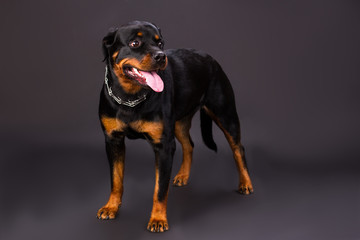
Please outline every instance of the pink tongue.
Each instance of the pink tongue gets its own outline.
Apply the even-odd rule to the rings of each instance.
[[[150,72],[139,71],[146,79],[146,84],[150,87],[156,92],[162,92],[164,88],[164,84],[162,80],[158,74],[154,71]]]

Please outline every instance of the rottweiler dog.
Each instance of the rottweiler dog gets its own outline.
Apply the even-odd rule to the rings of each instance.
[[[147,229],[152,232],[163,232],[169,229],[167,217],[167,202],[175,145],[175,138],[180,142],[183,152],[183,160],[180,168],[172,183],[177,186],[183,186],[188,184],[192,160],[192,154],[194,145],[189,133],[192,117],[200,109],[201,130],[203,140],[206,146],[215,151],[217,150],[212,134],[212,121],[216,124],[223,132],[231,147],[239,175],[239,182],[238,191],[242,194],[252,194],[253,189],[245,161],[244,148],[240,141],[240,124],[236,109],[233,89],[226,75],[217,61],[207,54],[191,49],[178,49],[164,50],[164,41],[159,28],[152,23],[140,21],[134,21],[120,27],[111,29],[103,39],[102,48],[106,65],[105,72],[105,81],[100,95],[99,114],[102,129],[105,135],[106,151],[110,166],[111,178],[111,192],[108,202],[96,213],[99,219],[114,219],[122,201],[125,152],[125,137],[131,139],[144,138],[151,144],[155,153],[155,188],[153,196],[153,206]]]

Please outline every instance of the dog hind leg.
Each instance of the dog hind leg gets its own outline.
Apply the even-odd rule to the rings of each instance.
[[[202,108],[213,120],[223,132],[232,150],[233,154],[239,174],[239,184],[238,191],[242,194],[249,194],[253,192],[253,188],[248,171],[245,156],[244,148],[240,140],[240,124],[236,109],[234,93],[230,83],[227,77],[219,65],[216,65],[217,70],[209,86],[204,103]]]
[[[177,174],[174,178],[173,183],[176,186],[184,186],[188,184],[188,183],[192,161],[192,157],[193,149],[194,145],[189,132],[191,125],[192,115],[187,117],[183,119],[176,122],[175,127],[175,135],[177,139],[181,144],[182,146],[183,156],[183,160],[180,169]]]

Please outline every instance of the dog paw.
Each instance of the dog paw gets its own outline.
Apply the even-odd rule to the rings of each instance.
[[[102,220],[106,220],[113,219],[115,218],[118,211],[118,208],[116,207],[103,207],[101,208],[100,208],[97,214],[97,218]]]
[[[244,184],[243,184],[239,186],[238,191],[241,194],[248,195],[252,193],[253,193],[253,188],[251,184],[250,185]]]
[[[184,186],[188,184],[189,175],[176,175],[173,181],[173,185],[180,187],[180,186]]]
[[[154,219],[150,219],[149,224],[148,222],[147,230],[151,232],[164,232],[168,230],[169,228],[168,223],[166,219],[164,220]]]

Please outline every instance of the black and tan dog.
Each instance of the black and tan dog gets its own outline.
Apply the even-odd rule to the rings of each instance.
[[[124,141],[126,136],[131,139],[142,138],[146,139],[153,147],[155,154],[156,167],[155,172],[155,188],[153,198],[153,207],[147,229],[153,232],[162,232],[169,229],[166,212],[168,191],[175,148],[175,137],[181,143],[183,152],[183,161],[180,169],[172,182],[177,186],[182,186],[188,183],[192,159],[193,145],[189,132],[191,125],[191,120],[196,111],[200,109],[201,126],[203,141],[210,149],[217,150],[212,135],[212,120],[223,132],[231,147],[239,174],[239,184],[238,191],[243,194],[253,193],[253,189],[246,165],[244,151],[240,141],[240,125],[236,109],[233,90],[228,79],[220,66],[213,58],[206,54],[198,51],[181,49],[163,51],[164,41],[159,29],[153,24],[146,22],[135,21],[116,29],[110,30],[103,40],[103,51],[106,63],[105,80],[100,98],[99,113],[102,128],[105,134],[106,151],[110,165],[111,175],[111,193],[108,201],[96,214],[99,219],[111,219],[115,217],[122,200],[123,186],[125,146]]]

